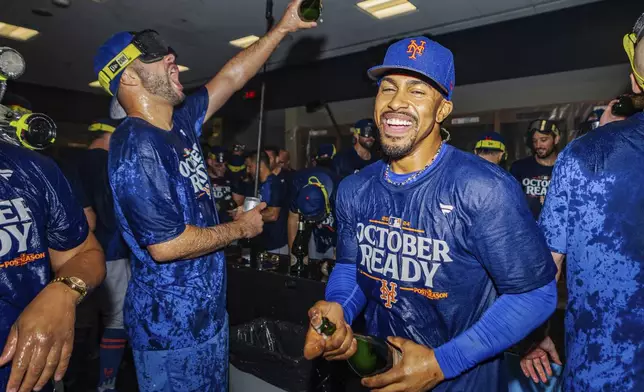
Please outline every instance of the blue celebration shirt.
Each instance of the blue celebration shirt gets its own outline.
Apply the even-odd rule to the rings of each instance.
[[[75,248],[85,241],[89,231],[86,219],[82,208],[73,195],[69,184],[56,164],[48,158],[23,148],[0,142],[0,347],[3,349],[11,327],[21,313],[36,296],[52,279],[49,252],[49,248],[59,251],[65,251]],[[5,390],[12,364],[0,368],[0,390]]]
[[[399,336],[429,347],[437,347],[454,338],[472,326],[501,294],[523,293],[543,286],[554,280],[556,268],[544,239],[529,209],[519,185],[507,172],[473,155],[445,145],[433,164],[414,182],[401,187],[390,184],[384,180],[385,164],[380,161],[345,179],[340,185],[336,202],[336,216],[338,223],[338,263],[357,263],[357,282],[367,298],[365,317],[369,334],[380,337]],[[496,392],[503,389],[500,360],[499,356],[479,365],[456,378],[442,383],[433,391],[463,391]]]
[[[225,319],[226,288],[225,261],[222,251],[200,257],[164,263],[156,263],[147,250],[148,246],[169,241],[182,234],[186,226],[210,227],[218,223],[211,186],[198,140],[208,105],[207,89],[203,88],[186,99],[182,106],[174,109],[172,130],[168,131],[157,128],[138,118],[127,118],[112,135],[109,154],[109,173],[118,223],[124,238],[131,250],[132,272],[124,307],[125,324],[135,350],[164,350],[191,347],[212,339],[222,327]]]
[[[558,158],[540,220],[548,244],[553,252],[566,255],[568,299],[565,321],[566,341],[565,391],[644,391],[644,230],[644,194],[641,189],[644,179],[644,113],[640,113],[625,121],[616,122],[600,128],[570,143]]]
[[[266,207],[278,207],[280,210],[277,221],[264,223],[263,232],[254,240],[265,250],[273,250],[281,248],[288,244],[287,235],[288,202],[287,198],[287,185],[282,177],[272,174],[267,177],[266,181],[260,184],[259,191],[259,198],[268,205]],[[251,183],[250,187],[254,186]]]

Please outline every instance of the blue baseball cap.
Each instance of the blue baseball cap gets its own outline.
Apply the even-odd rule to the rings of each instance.
[[[480,137],[475,146],[475,149],[482,149],[497,150],[505,152],[506,150],[505,140],[502,135],[496,132],[487,132]]]
[[[300,213],[301,213],[306,220],[310,220],[317,221],[322,219],[326,214],[326,202],[324,194],[321,188],[314,185],[308,184],[301,189],[298,194],[296,200],[296,204]]]
[[[113,96],[110,106],[109,115],[111,119],[121,120],[127,116],[125,111],[118,101],[117,94],[120,82],[120,74],[126,66],[122,67],[121,65],[126,63],[132,59],[125,57],[124,60],[115,59],[117,55],[123,52],[128,45],[132,42],[134,35],[128,32],[121,32],[114,35],[101,46],[94,58],[94,72],[98,77],[104,90]],[[102,74],[103,69],[109,65],[110,72],[115,76],[109,81]]]
[[[332,159],[336,154],[336,150],[335,145],[331,144],[323,144],[318,147],[318,149],[315,158],[318,159]]]
[[[110,65],[110,70],[115,74],[122,72],[121,66],[122,63],[114,58],[125,49],[132,42],[134,35],[128,32],[121,32],[114,35],[110,38],[99,48],[97,53],[94,58],[94,74],[98,76],[100,81],[100,75],[102,70],[112,61],[114,63]],[[119,86],[120,81],[120,77],[114,77],[109,83],[109,89],[102,85],[105,90],[111,95],[115,96]]]
[[[407,38],[392,44],[388,49],[383,64],[372,68],[368,70],[368,76],[374,80],[379,80],[386,74],[392,71],[399,70],[412,71],[428,78],[436,84],[445,98],[450,101],[455,84],[455,76],[454,61],[452,52],[448,49],[434,41],[422,36],[417,37]]]
[[[375,122],[371,119],[362,119],[355,123],[354,127],[352,129],[352,133],[357,133],[364,137],[370,137],[375,138],[376,128]]]

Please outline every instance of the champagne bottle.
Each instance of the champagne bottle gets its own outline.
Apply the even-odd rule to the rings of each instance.
[[[354,334],[357,344],[357,349],[354,355],[348,359],[348,363],[353,371],[360,377],[368,377],[383,373],[391,369],[393,365],[399,362],[402,356],[399,350],[384,340],[377,337]],[[332,336],[336,329],[335,324],[325,317],[322,317],[321,323],[316,329],[319,334],[328,337]]]
[[[616,116],[629,117],[635,114],[644,110],[644,94],[635,94],[631,95],[624,95],[619,97],[617,102],[613,105],[612,110],[612,114]]]
[[[301,19],[306,22],[315,22],[319,20],[321,16],[322,10],[322,0],[304,0],[300,6],[298,12]]]
[[[303,220],[301,213],[299,216],[297,233],[293,243],[291,252],[296,258],[296,263],[293,267],[293,271],[300,275],[304,268],[304,259],[307,255],[308,249],[306,238],[305,224]]]

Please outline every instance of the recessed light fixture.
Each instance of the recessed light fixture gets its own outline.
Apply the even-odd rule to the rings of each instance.
[[[89,87],[96,88],[102,88],[98,80],[88,83]],[[191,70],[190,69],[189,67],[182,65],[178,65],[179,71],[179,72],[183,72]]]
[[[254,35],[244,37],[229,42],[231,45],[244,49],[250,46],[254,43],[258,41],[260,39],[259,37]]]
[[[371,15],[378,19],[383,19],[394,16],[409,13],[417,10],[416,6],[407,0],[368,0],[357,3],[357,6]]]
[[[0,22],[0,37],[8,38],[19,41],[26,41],[34,37],[40,33],[35,30],[2,22]]]

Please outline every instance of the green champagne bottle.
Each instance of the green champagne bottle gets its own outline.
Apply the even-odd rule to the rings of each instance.
[[[319,20],[321,16],[322,12],[322,0],[304,0],[299,8],[299,15],[302,20],[306,22],[315,22]]]
[[[357,348],[356,353],[347,361],[350,367],[359,377],[370,377],[387,371],[401,359],[402,355],[399,350],[391,345],[387,341],[371,336],[367,336],[358,334],[354,334],[357,344]],[[322,323],[316,328],[319,333],[328,337],[332,336],[336,329],[336,325],[325,317],[322,317]]]

